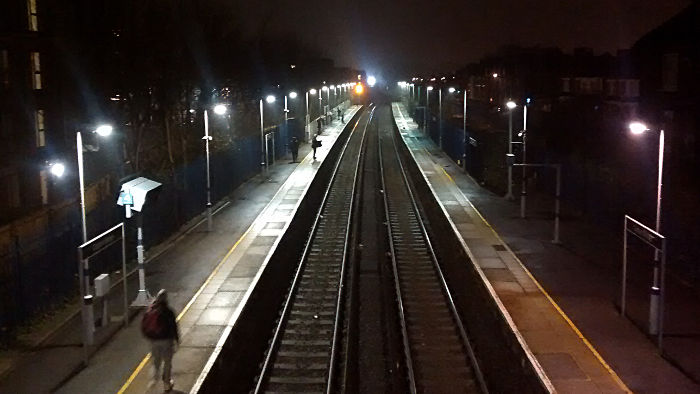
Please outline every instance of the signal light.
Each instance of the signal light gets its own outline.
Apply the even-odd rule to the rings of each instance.
[[[355,93],[358,94],[362,94],[364,90],[363,85],[361,84],[357,84],[355,87]]]

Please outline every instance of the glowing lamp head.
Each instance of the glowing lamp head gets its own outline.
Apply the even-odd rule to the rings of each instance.
[[[222,115],[226,114],[227,110],[227,107],[223,104],[216,104],[213,109],[214,113],[218,115]]]
[[[329,90],[328,86],[323,86],[322,89],[322,91],[327,91]]]
[[[311,95],[315,95],[317,92],[317,90],[313,88],[309,90],[309,92]]]
[[[507,108],[512,110],[513,109],[517,107],[516,103],[512,101],[508,101],[506,104],[506,106]]]
[[[454,93],[456,89],[453,87],[449,87],[448,90],[449,93]]]
[[[649,130],[647,126],[644,123],[636,121],[635,122],[631,122],[629,125],[629,129],[632,134],[638,135],[644,133],[644,132]]]
[[[492,76],[494,78],[498,78],[499,74],[497,73],[493,73]]]
[[[293,91],[291,92],[290,92],[288,96],[289,96],[289,98],[293,99],[297,98],[297,93]]]
[[[106,137],[110,135],[112,133],[113,129],[111,125],[100,125],[93,131],[96,133],[100,136],[102,137]]]
[[[336,86],[335,85],[331,85],[330,88],[331,89],[336,89]]]
[[[362,84],[359,84],[355,85],[355,93],[358,94],[362,94],[364,90],[363,86]]]
[[[367,84],[371,87],[375,85],[376,83],[376,78],[373,76],[369,76],[367,79]]]
[[[433,90],[433,86],[428,86],[427,89],[427,91],[432,91]]]
[[[59,178],[63,176],[65,172],[65,167],[63,163],[57,162],[58,163],[53,163],[49,165],[49,169],[52,175]]]
[[[275,102],[276,99],[275,96],[271,95],[268,95],[265,99],[267,103],[271,104]]]

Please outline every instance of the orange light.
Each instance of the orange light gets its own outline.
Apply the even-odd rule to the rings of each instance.
[[[361,84],[357,84],[355,87],[355,93],[358,94],[362,94],[364,90],[363,85]]]

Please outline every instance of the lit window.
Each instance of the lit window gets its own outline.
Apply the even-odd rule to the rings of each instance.
[[[28,20],[28,26],[30,31],[38,31],[38,18],[36,0],[27,0]]]
[[[39,52],[31,52],[30,54],[31,58],[32,82],[33,89],[37,90],[42,89],[41,68],[40,56]]]
[[[37,110],[35,115],[36,145],[38,147],[45,147],[45,119],[44,110]]]
[[[7,85],[9,84],[9,66],[8,51],[3,49],[4,50],[0,50],[0,83]]]

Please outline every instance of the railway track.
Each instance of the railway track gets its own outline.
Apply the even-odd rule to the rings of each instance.
[[[379,157],[386,223],[399,319],[409,392],[442,393],[466,392],[471,393],[484,393],[488,392],[468,338],[445,281],[440,266],[399,156],[392,124],[390,129],[385,128],[379,134]]]
[[[255,392],[333,392],[334,388],[341,333],[343,329],[342,315],[348,255],[350,247],[350,231],[355,203],[355,190],[358,183],[358,170],[367,128],[372,119],[374,108],[370,109],[360,120],[361,132],[353,132],[347,142],[337,163],[298,266],[255,387]]]

